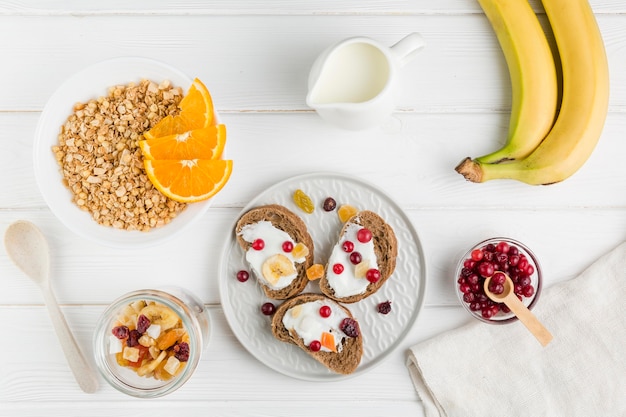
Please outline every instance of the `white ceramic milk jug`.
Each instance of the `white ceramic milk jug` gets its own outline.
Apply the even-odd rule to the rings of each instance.
[[[357,130],[369,128],[379,125],[390,117],[395,107],[395,97],[398,69],[411,60],[424,45],[423,38],[417,33],[411,33],[389,48],[368,37],[353,37],[340,42],[324,51],[313,64],[309,77],[308,93],[306,99],[307,105],[315,110],[325,120],[339,127],[351,130]]]

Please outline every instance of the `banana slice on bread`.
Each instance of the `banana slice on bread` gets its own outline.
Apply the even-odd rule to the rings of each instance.
[[[354,372],[360,363],[363,351],[362,337],[358,323],[347,308],[321,294],[304,293],[288,300],[278,307],[272,318],[272,332],[275,338],[281,341],[294,344],[332,371],[341,374],[350,374]]]
[[[397,252],[397,240],[393,229],[376,213],[365,210],[357,213],[346,221],[340,233],[339,239],[332,251],[325,269],[325,275],[321,278],[319,283],[322,293],[338,302],[349,303],[357,302],[377,292],[395,271]]]
[[[235,232],[237,241],[246,254],[246,260],[257,280],[268,297],[274,299],[286,299],[294,296],[302,292],[309,281],[306,275],[306,269],[313,264],[314,243],[303,220],[284,206],[273,204],[254,208],[243,214],[236,224]]]

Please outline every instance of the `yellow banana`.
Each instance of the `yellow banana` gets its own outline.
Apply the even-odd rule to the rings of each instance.
[[[466,159],[455,168],[470,181],[479,182],[501,178],[515,179],[530,184],[549,184],[562,181],[575,173],[588,159],[595,147],[602,133],[608,109],[609,91],[609,80],[608,63],[602,37],[593,12],[587,0],[543,0],[543,4],[554,34],[562,65],[563,77],[562,101],[557,120],[548,135],[528,157],[508,163],[486,164]]]
[[[512,90],[512,103],[508,134],[506,144],[500,149],[492,153],[475,159],[480,162],[491,163],[524,158],[534,150],[547,134],[553,125],[556,116],[558,96],[558,84],[554,58],[540,23],[527,0],[477,0],[489,20],[496,34],[508,66]]]

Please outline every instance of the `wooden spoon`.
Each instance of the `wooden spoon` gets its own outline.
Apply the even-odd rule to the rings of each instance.
[[[35,282],[40,288],[52,322],[69,365],[81,389],[87,393],[94,393],[98,387],[98,382],[95,374],[92,370],[76,342],[58,305],[50,284],[49,275],[49,250],[45,237],[35,225],[26,221],[18,221],[11,224],[5,232],[5,246],[9,256],[21,270]]]
[[[527,328],[536,338],[540,342],[542,346],[546,346],[553,338],[552,334],[548,331],[536,317],[517,297],[513,291],[514,285],[510,277],[502,272],[495,273],[504,275],[506,279],[503,285],[504,291],[500,294],[495,294],[489,290],[489,283],[493,277],[487,278],[484,283],[484,290],[487,296],[492,300],[499,303],[504,303]]]

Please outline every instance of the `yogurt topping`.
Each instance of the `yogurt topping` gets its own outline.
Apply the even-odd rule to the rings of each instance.
[[[362,258],[362,262],[369,262],[368,269],[378,269],[377,259],[375,253],[373,239],[365,243],[361,243],[357,237],[357,233],[364,227],[355,223],[350,223],[346,226],[346,230],[339,242],[335,245],[330,256],[326,273],[329,286],[333,289],[336,297],[346,297],[354,295],[363,294],[370,283],[364,276],[358,278],[355,273],[356,267],[350,260],[351,253],[358,252]],[[343,249],[343,245],[347,240],[354,245],[354,249],[349,253]],[[335,264],[341,264],[343,268],[342,272],[338,274],[332,269]]]
[[[337,352],[341,352],[342,348],[342,339],[346,336],[344,332],[340,330],[340,326],[343,319],[349,317],[345,311],[337,306],[333,303],[321,300],[316,300],[291,307],[284,315],[282,321],[283,325],[288,329],[296,332],[298,336],[302,338],[305,345],[308,346],[314,341],[322,341],[322,333],[329,333],[334,336],[335,348]],[[320,313],[320,307],[327,306],[331,308],[331,314],[327,317],[323,317]],[[330,352],[331,350],[322,344],[321,351]]]
[[[251,224],[244,226],[240,232],[241,237],[247,242],[252,243],[258,239],[264,240],[264,247],[260,250],[249,248],[246,254],[246,259],[257,278],[263,283],[274,290],[279,290],[290,285],[297,276],[297,272],[283,276],[276,276],[275,280],[271,281],[266,278],[263,273],[263,264],[270,258],[275,255],[283,255],[292,265],[295,271],[296,264],[305,262],[306,257],[296,258],[289,252],[283,251],[283,243],[290,242],[295,246],[296,244],[289,234],[277,228],[269,221],[259,221],[261,222]]]

